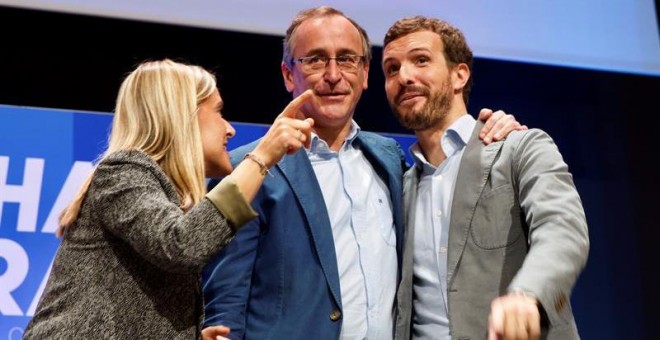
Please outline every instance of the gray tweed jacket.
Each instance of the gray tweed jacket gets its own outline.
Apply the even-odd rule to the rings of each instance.
[[[120,151],[109,156],[99,164],[77,220],[66,232],[56,255],[50,276],[34,317],[28,325],[24,339],[198,339],[203,313],[199,274],[206,261],[233,238],[234,230],[212,202],[208,198],[185,214],[181,211],[175,189],[159,166],[147,155],[138,151]]]

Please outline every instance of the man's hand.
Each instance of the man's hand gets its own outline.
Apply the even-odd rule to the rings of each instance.
[[[512,114],[507,114],[503,111],[499,110],[495,112],[489,109],[485,108],[480,111],[478,119],[486,123],[480,132],[479,138],[486,144],[489,144],[493,141],[498,141],[504,139],[512,130],[526,130],[528,129],[526,125],[521,125]]]
[[[489,317],[489,325],[488,340],[511,339],[539,339],[540,335],[540,314],[538,304],[536,299],[523,293],[511,293],[497,298],[491,303],[491,313]]]
[[[227,336],[228,336],[230,332],[230,328],[223,326],[210,326],[203,329],[201,333],[201,340],[228,340]]]

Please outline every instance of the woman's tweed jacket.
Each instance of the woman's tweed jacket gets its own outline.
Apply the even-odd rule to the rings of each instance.
[[[34,317],[25,333],[25,339],[198,339],[203,313],[199,274],[209,258],[232,239],[234,231],[212,202],[207,199],[185,214],[181,211],[175,189],[161,168],[144,153],[137,151],[121,151],[112,154],[99,164],[77,220],[66,232],[56,255],[50,276]]]

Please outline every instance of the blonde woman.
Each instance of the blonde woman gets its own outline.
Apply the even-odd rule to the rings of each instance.
[[[35,314],[25,333],[25,339],[82,339],[101,338],[124,339],[199,339],[203,312],[199,273],[209,258],[230,241],[241,226],[256,215],[249,205],[269,168],[285,155],[296,151],[309,142],[313,120],[296,120],[297,109],[312,96],[309,91],[295,99],[275,121],[256,149],[233,170],[226,147],[227,141],[236,131],[221,115],[223,103],[213,75],[199,67],[166,60],[144,62],[127,76],[119,90],[109,145],[92,175],[61,216],[58,234],[62,239],[45,289]],[[227,176],[211,192],[205,193],[205,177]],[[219,326],[205,331],[205,337],[227,336],[229,328]]]

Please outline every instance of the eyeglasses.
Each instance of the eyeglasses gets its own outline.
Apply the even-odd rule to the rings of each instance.
[[[318,56],[313,56],[298,58],[291,58],[292,63],[298,62],[297,63],[301,64],[303,71],[307,73],[313,73],[321,71],[325,69],[330,61],[331,60],[335,60],[339,69],[342,71],[351,72],[356,72],[360,63],[364,61],[365,56],[351,55],[341,55],[336,57]]]

